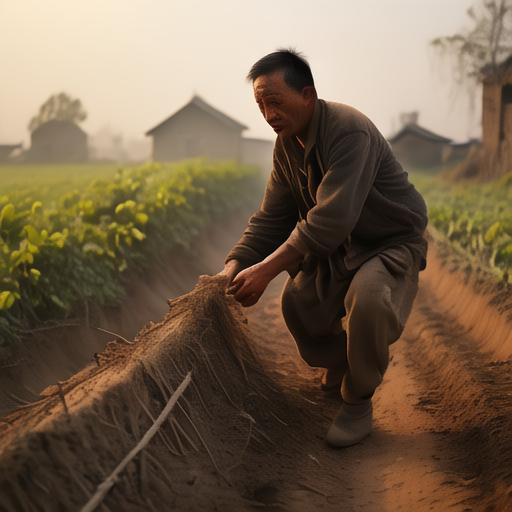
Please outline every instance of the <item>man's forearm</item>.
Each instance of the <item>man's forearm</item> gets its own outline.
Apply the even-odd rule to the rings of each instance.
[[[227,290],[229,294],[232,294],[236,300],[246,307],[254,305],[259,299],[268,285],[278,274],[284,270],[295,270],[298,264],[303,258],[303,254],[292,246],[284,243],[262,261],[253,265],[238,273],[234,278]]]
[[[278,275],[281,271],[294,269],[297,265],[303,259],[304,255],[292,246],[286,243],[284,243],[260,263],[265,268],[265,272],[272,276],[271,279]]]

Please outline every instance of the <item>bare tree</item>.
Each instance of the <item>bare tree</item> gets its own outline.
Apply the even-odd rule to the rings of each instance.
[[[454,35],[436,38],[431,41],[431,45],[437,49],[442,55],[454,58],[455,63],[456,79],[459,84],[468,83],[477,84],[484,78],[499,78],[500,68],[499,64],[512,54],[512,0],[483,0],[477,6],[469,8],[467,13],[472,23],[472,27]]]
[[[28,127],[31,132],[39,126],[44,123],[51,120],[64,120],[73,122],[78,124],[87,118],[87,113],[83,107],[80,99],[74,98],[63,92],[50,96],[41,106],[37,115],[31,119]]]

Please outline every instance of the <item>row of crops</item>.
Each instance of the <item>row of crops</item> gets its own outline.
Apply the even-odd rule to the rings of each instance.
[[[444,239],[448,240],[454,249],[466,255],[471,264],[490,270],[499,279],[512,283],[512,172],[495,181],[486,183],[450,183],[440,178],[425,174],[415,173],[411,178],[428,203],[430,225],[434,227]]]
[[[42,193],[40,184],[14,189],[0,196],[0,344],[8,344],[17,339],[20,332],[45,321],[63,318],[83,310],[90,303],[101,305],[117,305],[123,297],[126,275],[146,268],[177,246],[186,247],[205,225],[219,217],[253,203],[260,177],[255,169],[229,163],[213,163],[195,160],[176,164],[148,164],[136,168],[120,169],[103,179],[95,179],[78,189],[70,188],[56,199],[51,193],[51,180],[45,186],[50,188]]]

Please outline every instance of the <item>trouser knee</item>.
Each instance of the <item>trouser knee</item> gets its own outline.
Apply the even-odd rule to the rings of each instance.
[[[377,289],[369,289],[354,291],[350,289],[345,299],[345,306],[347,313],[345,321],[345,327],[348,332],[354,335],[358,338],[362,336],[366,338],[373,336],[379,337],[387,346],[399,338],[403,330],[404,326],[401,320],[399,313],[393,305],[391,297],[391,289],[385,285]]]
[[[309,366],[329,368],[346,364],[346,342],[345,335],[341,328],[335,329],[315,316],[301,298],[299,294],[293,293],[288,287],[283,290],[281,301],[282,311],[285,322],[296,343],[298,351],[301,357]]]

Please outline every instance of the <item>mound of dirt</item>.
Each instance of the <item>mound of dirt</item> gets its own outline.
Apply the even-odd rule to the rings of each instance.
[[[503,282],[497,282],[494,276],[482,269],[472,267],[467,258],[454,252],[445,242],[431,239],[427,269],[423,273],[422,287],[437,297],[439,309],[465,327],[478,344],[478,349],[493,359],[506,360],[512,358],[512,284]]]
[[[444,437],[445,442],[459,450],[459,455],[455,457],[454,465],[467,471],[464,481],[478,494],[473,504],[479,510],[508,510],[512,504],[512,288],[509,284],[496,282],[486,271],[470,268],[466,260],[441,243],[434,243],[430,245],[427,270],[422,275],[419,293],[404,336],[407,356],[415,370],[418,380],[424,384],[417,403],[439,427],[439,434]]]
[[[94,354],[102,351],[108,341],[113,340],[112,332],[131,339],[147,321],[160,319],[166,314],[168,298],[178,296],[191,290],[200,274],[214,274],[222,268],[225,255],[238,238],[245,225],[245,219],[250,215],[245,210],[236,215],[209,226],[186,248],[176,248],[169,252],[156,255],[154,265],[149,272],[126,276],[127,296],[119,307],[101,307],[89,304],[87,317],[64,321],[61,326],[41,327],[26,335],[21,343],[0,351],[0,417],[19,406],[36,400],[41,390],[59,380],[65,379],[79,371],[92,360]]]
[[[212,510],[212,502],[224,510],[242,510],[254,503],[272,502],[272,489],[258,488],[256,480],[240,466],[248,450],[262,468],[271,463],[272,452],[280,438],[290,445],[287,417],[298,417],[294,406],[266,374],[252,350],[243,317],[234,299],[225,296],[223,278],[203,276],[194,291],[170,302],[170,310],[163,321],[143,328],[132,344],[110,343],[97,361],[66,381],[45,389],[39,402],[18,409],[5,417],[0,425],[0,481],[1,507],[7,510],[77,510],[86,503],[97,487],[145,433],[188,371],[192,371],[192,382],[163,428],[122,476],[105,500],[106,508],[114,510],[161,510],[161,504],[177,510]],[[291,441],[297,446],[301,439],[295,438]],[[271,429],[273,439],[266,434]]]

